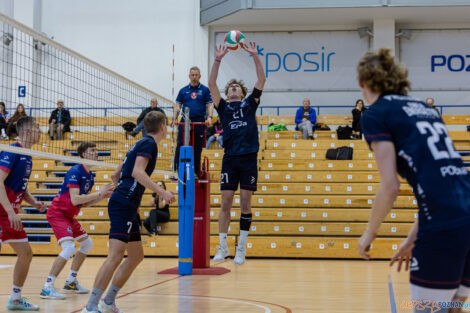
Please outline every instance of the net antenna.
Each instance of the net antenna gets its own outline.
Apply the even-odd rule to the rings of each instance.
[[[189,146],[190,136],[190,125],[191,121],[190,118],[190,108],[188,107],[186,107],[184,111],[184,133],[184,146]]]

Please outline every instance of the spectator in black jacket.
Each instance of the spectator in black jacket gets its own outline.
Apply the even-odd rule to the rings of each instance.
[[[137,127],[132,131],[127,134],[131,135],[131,136],[135,137],[141,130],[144,137],[146,136],[146,132],[144,127],[143,126],[143,120],[147,113],[151,112],[152,111],[157,111],[161,112],[166,116],[165,112],[160,108],[158,108],[158,99],[156,98],[152,98],[150,102],[150,107],[147,108],[142,111],[137,120]]]
[[[361,117],[365,110],[364,103],[362,99],[357,99],[355,107],[352,111],[353,120],[352,123],[352,137],[357,139],[361,139],[362,138]]]
[[[70,125],[71,121],[70,112],[64,108],[64,100],[57,100],[57,108],[51,114],[49,120],[49,135],[51,140],[57,139],[62,141],[64,132],[70,132]]]
[[[144,227],[148,230],[150,236],[155,236],[157,233],[157,223],[166,223],[169,221],[170,217],[169,205],[166,201],[162,199],[154,192],[152,195],[151,205],[156,207],[150,211],[149,217],[145,219],[143,223]],[[166,189],[166,185],[162,180],[156,183],[161,188]]]

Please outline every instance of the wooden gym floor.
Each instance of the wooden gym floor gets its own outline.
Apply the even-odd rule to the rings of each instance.
[[[408,273],[398,273],[391,271],[386,261],[335,260],[294,260],[248,259],[242,267],[235,267],[231,259],[219,264],[231,270],[228,274],[217,276],[198,276],[158,275],[159,271],[176,266],[177,262],[175,258],[146,258],[137,269],[127,284],[121,291],[117,304],[126,313],[145,312],[204,313],[220,312],[241,313],[305,313],[309,312],[322,313],[366,312],[381,313],[391,312],[387,275],[391,274],[397,307],[397,312],[412,312],[412,309],[400,308],[403,301],[409,301]],[[54,313],[58,312],[65,313],[80,312],[88,299],[88,295],[68,295],[67,300],[43,300],[39,298],[39,293],[54,258],[35,256],[23,292],[33,303],[41,306],[41,312]],[[5,306],[11,289],[11,280],[15,258],[10,256],[0,256],[0,312],[6,312]],[[79,274],[79,283],[90,289],[96,273],[104,258],[90,257],[85,262]],[[55,283],[61,290],[70,266],[70,261]]]

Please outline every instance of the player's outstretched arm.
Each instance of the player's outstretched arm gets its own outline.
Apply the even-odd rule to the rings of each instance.
[[[46,204],[45,203],[41,201],[37,201],[35,197],[30,194],[29,191],[26,191],[24,195],[24,200],[28,203],[33,206],[41,212],[45,212],[47,208]]]
[[[121,164],[116,168],[111,177],[111,179],[116,187],[119,181],[120,175],[122,168],[123,162],[121,162]]]
[[[219,45],[216,49],[216,53],[214,62],[210,73],[209,78],[208,86],[211,93],[212,99],[215,106],[217,108],[219,104],[221,97],[218,86],[217,85],[217,80],[219,68],[223,57],[228,53],[228,48],[224,45]]]
[[[135,161],[134,168],[132,173],[132,177],[137,180],[137,182],[156,193],[164,200],[170,204],[175,200],[174,194],[169,191],[165,190],[152,181],[145,171],[147,165],[149,160],[147,157],[137,156]]]
[[[248,45],[244,45],[243,49],[249,53],[253,58],[254,63],[255,65],[257,77],[257,82],[256,82],[254,87],[259,90],[263,90],[266,80],[265,72],[263,66],[259,57],[256,43],[252,42],[251,41]]]
[[[80,205],[89,206],[94,204],[100,201],[105,198],[109,198],[110,197],[115,186],[114,183],[109,183],[104,185],[100,191],[92,193],[86,194],[80,194],[80,188],[69,188],[70,195],[71,201],[74,206]]]
[[[395,200],[398,195],[400,184],[397,177],[396,162],[396,155],[395,148],[392,142],[386,141],[379,141],[377,142],[372,142],[371,146],[376,156],[376,161],[381,179],[371,211],[371,213],[366,231],[359,240],[358,249],[359,254],[365,259],[369,259],[371,257],[367,252],[372,242],[375,238],[382,222],[392,208]]]
[[[21,220],[17,214],[15,212],[7,196],[7,195],[4,183],[8,175],[8,174],[5,170],[0,170],[0,203],[3,207],[6,212],[7,212],[9,221],[12,228],[18,231],[22,230],[22,224]]]

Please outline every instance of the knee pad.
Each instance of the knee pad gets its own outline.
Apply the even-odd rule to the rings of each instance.
[[[410,290],[411,300],[417,300],[415,301],[424,300],[429,300],[437,302],[450,302],[452,299],[457,289],[436,289],[419,286],[414,284],[410,284]]]
[[[62,250],[60,254],[58,255],[60,256],[66,260],[68,260],[72,259],[75,253],[75,248],[76,250],[75,243],[72,241],[66,241],[61,244]]]
[[[470,295],[470,287],[464,286],[465,285],[460,285],[458,289],[457,288],[456,296],[463,298],[468,298]]]
[[[80,243],[80,249],[79,247],[78,251],[84,254],[89,254],[93,246],[93,242],[91,238],[89,236],[87,239],[81,242]]]

